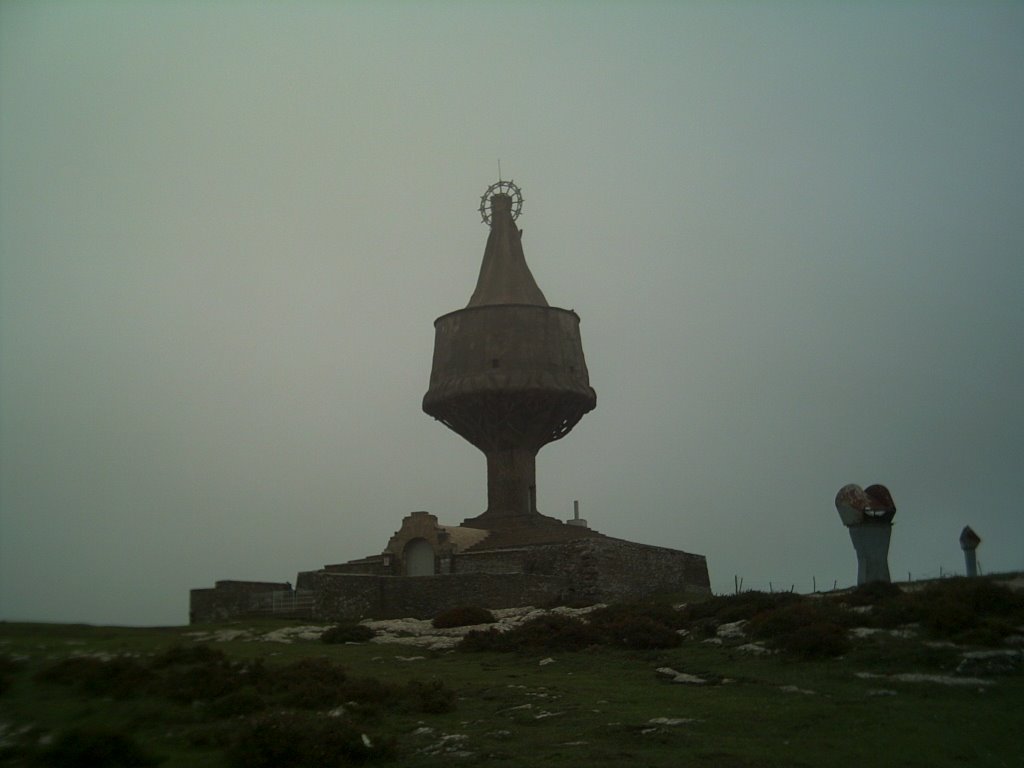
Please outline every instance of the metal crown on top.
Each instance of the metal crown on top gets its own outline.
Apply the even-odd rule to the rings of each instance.
[[[481,198],[479,210],[483,223],[490,225],[492,217],[491,212],[491,198],[495,195],[501,194],[509,196],[512,201],[511,213],[513,220],[517,219],[521,212],[523,203],[523,198],[520,188],[511,181],[504,181],[500,180],[489,186]]]

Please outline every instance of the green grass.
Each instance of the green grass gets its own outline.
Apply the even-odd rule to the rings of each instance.
[[[368,763],[416,767],[464,765],[507,766],[701,766],[759,768],[774,766],[1021,766],[1024,762],[1019,743],[1024,674],[994,676],[992,685],[957,687],[856,676],[907,673],[952,674],[964,649],[986,647],[970,644],[957,648],[927,644],[930,631],[945,631],[946,624],[935,622],[910,640],[882,633],[854,641],[840,657],[826,658],[784,652],[756,657],[736,649],[740,641],[711,646],[696,636],[675,647],[645,650],[601,645],[575,651],[431,652],[402,646],[234,641],[210,645],[218,653],[190,652],[192,627],[146,629],[0,623],[0,678],[9,681],[0,691],[0,765],[53,765],[54,744],[94,744],[108,734],[129,736],[140,752],[166,766],[346,765]],[[100,654],[127,657],[140,672],[137,689],[108,691],[44,678],[68,657]],[[751,610],[761,628],[789,625],[793,608],[773,621],[762,613],[775,602],[754,596],[695,612],[691,620],[705,622]],[[295,679],[360,681],[344,697],[362,698],[333,720],[324,713],[336,704],[329,690],[276,683],[285,669]],[[1009,625],[1019,620],[1016,606],[976,601],[974,623],[988,625],[987,604]],[[665,666],[717,682],[703,686],[673,684],[655,672]],[[953,584],[948,592],[927,594],[944,612],[966,585]],[[905,595],[881,595],[873,611],[855,624],[868,625],[887,600],[907,601]],[[972,635],[959,610],[951,629],[968,644]],[[271,630],[289,623],[262,621],[233,625]],[[933,616],[917,602],[896,608]],[[115,742],[125,760],[131,760],[132,748]],[[846,623],[829,604],[822,614]],[[651,723],[656,718],[685,720],[677,724]],[[182,690],[211,698],[192,701]],[[205,676],[217,671],[219,688]],[[657,616],[648,605],[638,615]]]

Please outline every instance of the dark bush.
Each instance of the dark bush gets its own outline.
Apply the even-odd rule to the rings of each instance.
[[[967,578],[951,578],[930,584],[920,594],[922,601],[934,605],[945,603],[954,603],[964,606],[975,616],[1020,616],[1024,610],[1024,594],[1015,591],[1006,586],[987,579]]]
[[[206,665],[185,666],[169,669],[152,684],[151,689],[154,693],[177,703],[189,703],[193,701],[209,701],[223,697],[236,691],[252,682],[251,676],[246,674],[244,665],[235,665],[214,663]]]
[[[75,687],[84,694],[95,696],[107,696],[115,698],[128,698],[138,696],[147,692],[154,678],[153,672],[136,660],[128,657],[116,657],[109,659],[82,656],[63,659],[40,671],[35,677],[39,681]]]
[[[489,610],[475,606],[462,606],[445,610],[433,618],[432,625],[436,628],[450,628],[495,623],[495,618]]]
[[[18,662],[8,655],[0,655],[0,696],[10,687],[13,682],[14,676],[19,666]]]
[[[578,619],[558,614],[547,614],[528,621],[509,631],[499,632],[495,629],[470,631],[457,646],[466,651],[574,651],[600,644],[602,637],[595,627]]]
[[[624,621],[618,624],[608,624],[602,628],[602,634],[608,644],[638,650],[662,649],[675,647],[681,644],[682,638],[676,631],[660,623],[645,617],[639,617],[634,619]]]
[[[966,641],[973,639],[980,642],[993,642],[1014,632],[1014,627],[1024,621],[1024,595],[991,580],[978,578],[952,578],[935,582],[918,591],[908,592],[879,606],[873,619],[878,626],[891,627],[912,623],[920,623],[934,636]]]
[[[702,618],[694,621],[689,624],[688,629],[692,636],[699,638],[708,638],[716,635],[719,622],[712,618]]]
[[[852,625],[854,617],[835,604],[818,599],[808,599],[762,612],[754,616],[746,627],[747,634],[756,638],[770,640],[789,634],[802,627],[817,624],[827,623],[839,626]]]
[[[803,658],[820,658],[840,655],[848,650],[850,644],[846,628],[852,618],[836,604],[820,599],[810,600],[806,599],[770,610],[763,611],[752,618],[747,626],[747,631],[750,636],[768,641],[773,647]]]
[[[56,768],[130,768],[138,766],[151,766],[163,762],[144,751],[130,735],[107,729],[96,729],[76,728],[60,734],[51,744],[40,751],[39,759],[42,764]]]
[[[320,638],[321,642],[328,644],[360,643],[369,641],[375,636],[375,632],[368,627],[360,624],[339,624],[325,631]]]
[[[468,632],[456,646],[459,650],[471,652],[485,652],[489,651],[508,652],[514,649],[504,636],[508,632],[500,632],[494,628],[485,630],[473,630]]]
[[[413,680],[406,685],[406,696],[402,699],[410,710],[426,714],[440,714],[455,710],[455,692],[437,680],[425,682]]]
[[[402,698],[399,686],[384,682],[374,677],[365,677],[349,679],[343,689],[344,701],[349,702],[353,701],[363,705],[368,705],[373,707],[394,705],[400,703]]]
[[[190,746],[206,750],[224,750],[233,744],[238,732],[238,724],[234,722],[220,722],[192,725],[183,735],[186,741]]]
[[[604,642],[613,645],[635,649],[652,649],[677,647],[681,642],[681,636],[675,631],[686,624],[684,616],[668,604],[621,603],[593,610],[587,617],[588,622],[599,632]]]
[[[919,596],[912,593],[907,593],[892,600],[881,603],[876,606],[870,617],[865,619],[865,623],[878,627],[892,629],[903,625],[920,622],[923,608],[919,605]]]
[[[640,619],[652,621],[673,630],[685,628],[687,624],[687,617],[683,612],[666,603],[616,603],[596,609],[586,615],[586,619],[592,624],[598,627],[621,624]]]
[[[852,606],[873,606],[899,597],[904,593],[898,585],[889,582],[876,581],[861,585],[846,595],[838,599]]]
[[[765,611],[800,601],[801,596],[791,593],[766,593],[758,591],[750,591],[728,596],[715,596],[701,602],[688,604],[682,611],[685,619],[690,622],[702,619],[713,619],[720,623],[730,623],[742,620],[750,620],[756,615]]]
[[[846,629],[833,623],[821,622],[796,628],[790,632],[777,638],[773,643],[778,649],[804,659],[829,658],[842,655],[849,650],[851,643]]]
[[[178,666],[196,666],[225,665],[229,663],[227,656],[221,651],[205,645],[184,646],[180,645],[175,645],[155,656],[149,664],[154,669]]]
[[[266,672],[261,662],[245,663],[232,662],[222,651],[201,645],[188,647],[175,646],[155,657],[150,665],[158,674],[151,687],[152,692],[177,703],[185,703],[218,699],[250,685],[255,685]]]
[[[213,718],[230,718],[248,715],[267,709],[267,703],[257,692],[251,689],[243,689],[228,694],[210,703],[208,711]]]
[[[268,671],[268,676],[259,683],[258,690],[284,706],[307,709],[327,709],[338,706],[353,697],[348,694],[348,676],[343,668],[323,658],[306,658]]]
[[[281,712],[252,719],[238,733],[227,751],[228,764],[234,768],[334,768],[345,765],[360,765],[392,758],[394,754],[394,743],[376,735],[370,736],[343,718],[310,714]]]

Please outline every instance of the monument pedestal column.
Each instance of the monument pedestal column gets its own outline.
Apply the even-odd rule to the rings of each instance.
[[[888,564],[888,556],[892,527],[892,523],[876,523],[867,522],[850,526],[849,531],[857,555],[858,567],[857,584],[861,585],[876,581],[891,582]]]

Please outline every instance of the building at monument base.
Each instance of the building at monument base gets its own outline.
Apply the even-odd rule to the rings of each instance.
[[[472,605],[491,609],[532,605],[581,605],[665,595],[681,598],[711,594],[706,559],[699,555],[607,537],[588,528],[567,525],[547,517],[542,525],[510,532],[441,525],[433,514],[416,512],[406,517],[382,554],[297,574],[296,588],[281,583],[221,581],[212,589],[191,590],[190,621],[206,622],[261,615],[301,616],[324,621],[411,617],[429,618],[450,607]]]

